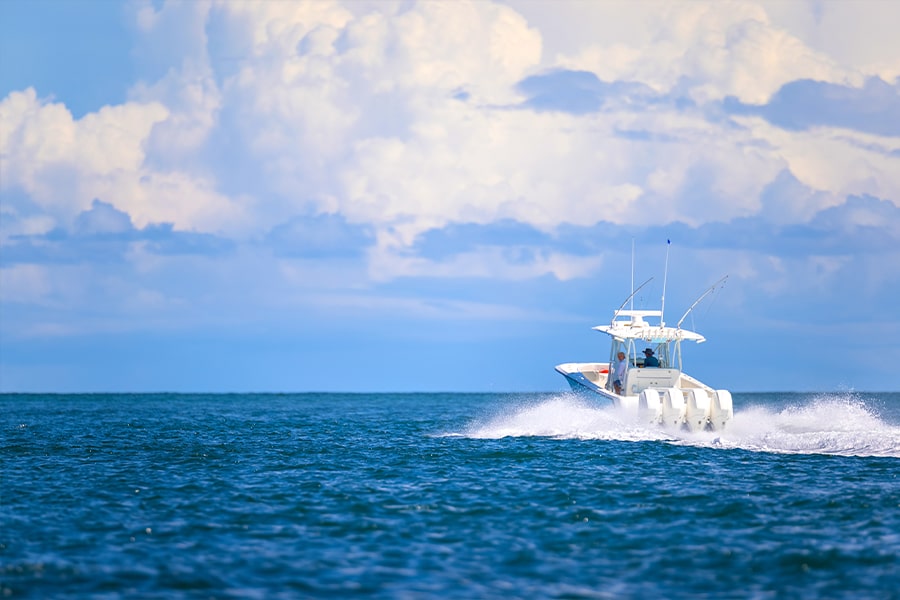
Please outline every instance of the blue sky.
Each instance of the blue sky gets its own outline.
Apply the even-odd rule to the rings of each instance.
[[[0,391],[552,391],[566,388],[554,364],[607,359],[607,339],[589,327],[605,323],[630,290],[632,243],[637,281],[655,277],[635,301],[647,309],[660,305],[667,239],[671,239],[665,313],[674,321],[706,287],[727,273],[727,285],[698,307],[690,322],[709,342],[686,349],[687,370],[716,387],[738,390],[900,390],[900,39],[895,34],[900,4],[888,2],[329,2],[11,1],[0,3]]]

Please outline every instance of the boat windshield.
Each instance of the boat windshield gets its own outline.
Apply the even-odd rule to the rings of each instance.
[[[616,369],[619,363],[618,356],[620,352],[626,356],[626,369],[637,368],[651,368],[655,367],[682,370],[680,341],[655,339],[646,340],[636,339],[621,339],[613,338],[610,350],[609,362],[610,366],[609,371],[611,375],[607,382],[607,389],[612,390],[616,377]],[[652,361],[647,361],[648,354],[644,351],[648,349],[652,350],[652,356],[659,362],[655,365],[651,365]]]
[[[656,366],[662,368],[672,368],[673,362],[670,350],[674,343],[660,340],[653,340],[646,342],[637,341],[642,347],[638,352],[637,366],[646,366]],[[651,351],[651,355],[646,353],[647,350]],[[656,365],[651,359],[655,359]]]

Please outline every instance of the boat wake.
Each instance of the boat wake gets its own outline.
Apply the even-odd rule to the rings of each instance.
[[[531,404],[510,406],[503,412],[487,419],[474,422],[457,435],[475,439],[497,439],[507,437],[549,437],[561,439],[640,441],[659,441],[690,446],[783,453],[826,454],[849,456],[879,456],[900,458],[900,423],[888,421],[855,394],[842,394],[811,396],[796,404],[788,405],[752,405],[736,408],[734,418],[723,431],[711,432],[691,432],[644,423],[616,408],[599,408],[575,395],[564,394]]]

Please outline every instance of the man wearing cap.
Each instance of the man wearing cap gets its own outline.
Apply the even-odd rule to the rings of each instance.
[[[651,348],[647,348],[643,351],[645,355],[643,367],[659,367],[659,363],[658,359],[654,356],[654,352]]]

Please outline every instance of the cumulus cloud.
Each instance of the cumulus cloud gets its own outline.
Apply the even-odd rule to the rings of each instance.
[[[234,247],[234,243],[227,239],[204,233],[175,231],[170,223],[154,223],[141,228],[135,228],[128,214],[117,209],[113,205],[95,199],[90,209],[81,212],[73,220],[71,227],[58,227],[42,234],[19,234],[11,236],[3,245],[4,261],[9,264],[28,263],[93,264],[126,263],[135,248],[139,246],[142,253],[158,255],[192,255],[215,256],[230,252]]]
[[[270,231],[266,239],[277,255],[308,258],[360,258],[374,241],[374,236],[369,227],[362,225],[351,225],[338,215],[317,215],[310,217],[299,217],[277,226]]]
[[[568,68],[590,70],[605,80],[640,81],[662,93],[676,91],[699,102],[711,101],[731,95],[748,102],[763,103],[784,83],[800,77],[843,82],[854,76],[854,72],[841,67],[828,57],[813,50],[787,31],[774,25],[765,9],[756,2],[668,3],[665,7],[645,4],[640,20],[625,23],[640,31],[634,42],[622,41],[607,46],[601,39],[574,53],[560,57],[560,64]],[[615,15],[606,15],[614,21]]]
[[[129,232],[134,230],[130,217],[125,213],[116,209],[110,204],[95,199],[90,209],[79,214],[75,220],[73,231],[80,235],[117,234]]]
[[[853,87],[806,79],[793,81],[784,85],[765,105],[757,106],[734,102],[727,98],[725,105],[732,113],[760,114],[770,122],[783,128],[795,130],[804,130],[819,126],[828,126],[854,129],[862,132],[891,137],[900,137],[900,80],[892,85],[876,77],[866,79],[863,87]]]
[[[232,200],[217,193],[214,182],[202,173],[191,173],[179,170],[151,170],[145,162],[147,142],[155,126],[169,118],[170,112],[159,102],[143,103],[131,102],[118,106],[109,106],[76,120],[63,105],[38,99],[33,89],[11,94],[0,103],[0,122],[5,133],[0,144],[3,160],[2,190],[6,193],[20,189],[59,226],[67,226],[76,215],[90,206],[94,199],[103,199],[125,210],[141,226],[153,222],[171,222],[183,229],[221,230],[238,228],[240,209]]]
[[[900,138],[856,132],[830,127],[819,127],[797,132],[783,129],[757,117],[741,117],[737,119],[758,143],[770,146],[769,156],[778,156],[793,177],[815,192],[812,203],[804,201],[808,210],[795,211],[799,220],[808,219],[815,210],[838,204],[849,195],[868,194],[900,203],[900,171],[895,153],[900,145]],[[796,199],[786,198],[791,203]]]
[[[539,278],[549,275],[560,281],[566,281],[596,275],[603,263],[603,256],[581,256],[561,253],[543,248],[487,245],[475,248],[471,251],[458,252],[438,260],[403,253],[395,255],[382,251],[372,253],[370,273],[375,281],[382,282],[400,278],[425,279],[460,279],[518,281]]]
[[[3,189],[20,188],[49,213],[61,216],[69,216],[89,206],[93,197],[83,197],[92,185],[101,186],[122,174],[134,174],[141,166],[143,155],[141,144],[155,123],[165,118],[168,112],[161,104],[137,105],[133,104],[105,107],[96,113],[91,113],[76,121],[64,105],[39,100],[33,88],[20,92],[13,92],[0,103],[0,121],[4,134],[0,140],[4,171]]]
[[[558,11],[573,24],[569,40],[547,25],[560,16],[539,4],[468,2],[442,3],[241,2],[135,3],[134,15],[140,36],[135,52],[144,78],[131,88],[128,102],[74,119],[64,106],[28,90],[12,93],[0,103],[4,203],[4,237],[125,225],[144,232],[159,228],[267,245],[282,257],[354,257],[368,263],[375,278],[431,273],[435,278],[470,275],[522,277],[524,272],[576,276],[566,261],[585,258],[583,276],[601,264],[602,247],[592,256],[554,244],[562,231],[610,226],[641,231],[664,226],[693,228],[757,217],[779,226],[803,223],[855,194],[898,202],[897,84],[871,77],[870,64],[849,64],[847,51],[829,52],[813,40],[810,13],[754,2],[649,4],[562,4]],[[497,223],[519,223],[537,237],[506,252],[498,244],[470,243],[441,257],[432,252],[440,231],[489,230]]]
[[[789,30],[811,48],[837,62],[867,76],[876,76],[888,82],[900,76],[900,38],[893,33],[900,18],[900,4],[878,0],[859,0],[852,2],[819,2],[813,4],[764,0],[761,4],[777,26]]]

